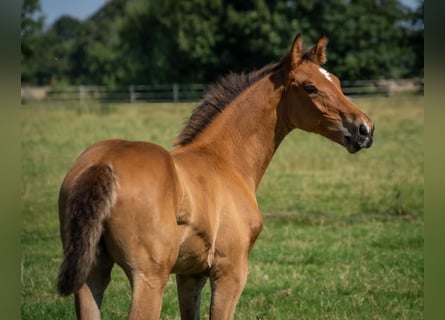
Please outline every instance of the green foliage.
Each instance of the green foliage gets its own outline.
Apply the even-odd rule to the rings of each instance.
[[[38,64],[35,60],[43,30],[43,25],[44,19],[40,11],[41,9],[39,0],[22,0],[21,21],[21,53],[22,75],[22,80],[34,80],[34,70]]]
[[[264,228],[249,258],[249,277],[237,309],[236,319],[423,319],[424,175],[423,137],[424,125],[424,97],[394,97],[392,98],[362,99],[355,101],[376,123],[375,142],[372,148],[351,156],[339,146],[317,135],[296,131],[287,137],[274,156],[258,191],[258,202],[264,217]],[[23,227],[21,236],[22,254],[22,319],[74,319],[74,304],[71,298],[63,299],[56,295],[55,283],[62,255],[57,214],[58,189],[64,176],[78,154],[89,145],[99,140],[113,138],[151,141],[169,148],[194,106],[190,104],[93,105],[28,105],[22,109],[22,215]],[[129,306],[130,287],[122,269],[114,267],[112,281],[104,299],[104,319],[124,319]],[[162,319],[180,319],[173,275],[165,291]],[[208,317],[209,289],[207,285],[202,302],[202,318]]]
[[[39,84],[54,83],[121,85],[169,83],[212,82],[228,71],[248,71],[277,60],[286,53],[293,38],[298,32],[302,32],[307,45],[313,44],[324,31],[331,41],[328,50],[328,68],[346,80],[423,76],[423,0],[414,12],[402,5],[399,0],[373,1],[313,0],[295,1],[252,0],[248,1],[198,0],[179,1],[167,0],[111,0],[88,20],[80,22],[72,18],[62,17],[46,32],[37,36],[23,38],[24,71],[22,77],[23,82]],[[22,30],[39,30],[39,23],[28,26],[22,25]],[[35,60],[29,59],[29,47],[40,58]]]
[[[33,45],[38,35],[42,32],[43,28],[43,24],[44,18],[40,13],[39,15],[41,9],[40,5],[39,0],[22,0],[21,21],[21,29],[22,51],[22,57],[28,58],[32,55],[33,51]]]
[[[402,27],[397,24],[408,18],[408,11],[400,5],[398,1],[353,1],[336,14],[330,14],[326,16],[328,28],[334,30],[335,26],[342,25],[343,29],[339,32],[335,32],[334,38],[336,49],[332,61],[333,66],[332,71],[343,78],[352,79],[400,78],[412,75],[410,70],[414,67],[415,52],[405,40],[409,33],[408,29]],[[354,30],[354,32],[343,32],[343,30]]]

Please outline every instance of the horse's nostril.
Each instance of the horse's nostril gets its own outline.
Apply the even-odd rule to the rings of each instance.
[[[369,134],[367,127],[365,125],[361,124],[359,127],[359,134],[362,136],[368,136]]]

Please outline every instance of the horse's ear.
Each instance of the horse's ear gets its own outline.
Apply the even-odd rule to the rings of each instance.
[[[308,55],[309,56],[311,61],[320,65],[324,64],[327,61],[325,51],[328,40],[324,33],[323,33],[315,46],[309,50]]]
[[[292,44],[290,55],[291,66],[293,66],[297,65],[300,61],[304,54],[304,48],[301,33],[299,33],[295,38]]]

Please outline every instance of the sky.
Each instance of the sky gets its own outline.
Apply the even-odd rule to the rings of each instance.
[[[77,1],[69,0],[40,0],[42,12],[45,16],[45,26],[49,26],[58,19],[61,15],[69,15],[77,18],[83,20],[89,17],[99,9],[108,0],[75,0]]]
[[[94,13],[105,3],[108,1],[106,0],[79,0],[75,1],[71,0],[40,0],[41,5],[43,14],[46,16],[45,22],[45,26],[50,26],[54,22],[62,15],[69,15],[77,18],[83,20],[87,18]],[[417,7],[419,0],[402,0],[402,2],[408,6],[413,8]]]

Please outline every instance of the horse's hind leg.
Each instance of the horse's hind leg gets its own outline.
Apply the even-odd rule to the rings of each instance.
[[[178,293],[179,302],[181,314],[181,319],[186,319],[195,320],[200,319],[200,311],[201,291],[207,280],[207,276],[203,275],[181,275],[177,274],[176,278]]]
[[[104,293],[104,292],[110,281],[110,274],[114,264],[110,257],[105,253],[101,253],[97,258],[95,265],[94,265],[86,282],[75,295],[75,306],[77,318],[82,320],[91,319],[100,319],[100,310]]]
[[[130,311],[128,317],[129,320],[158,320],[160,317],[162,305],[162,299],[165,287],[168,280],[169,274],[165,273],[164,275],[154,274],[151,272],[143,272],[139,271],[132,273],[132,297]]]

